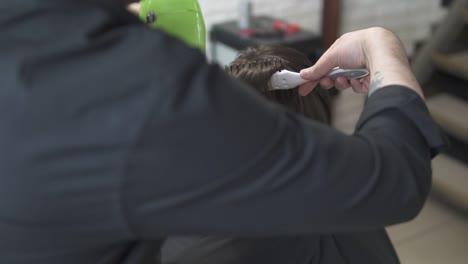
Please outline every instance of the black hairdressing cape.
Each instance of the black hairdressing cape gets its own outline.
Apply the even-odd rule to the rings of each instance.
[[[166,236],[174,235],[265,236],[297,236],[333,233],[365,232],[408,220],[417,215],[425,201],[431,185],[431,158],[444,143],[439,130],[430,117],[423,101],[414,93],[403,87],[387,87],[378,91],[369,98],[355,135],[347,136],[333,129],[302,118],[262,98],[251,89],[227,77],[218,66],[208,65],[202,54],[159,32],[150,30],[127,12],[118,0],[1,0],[0,8],[0,264],[152,264]],[[327,249],[316,247],[317,252]]]

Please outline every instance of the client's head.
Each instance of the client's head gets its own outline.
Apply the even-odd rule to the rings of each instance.
[[[228,73],[235,78],[247,82],[268,98],[279,103],[296,112],[301,113],[307,117],[323,123],[330,123],[330,99],[327,91],[320,89],[316,89],[307,96],[303,97],[299,95],[297,89],[285,90],[272,90],[269,81],[272,75],[276,72],[284,69],[296,72],[309,67],[313,64],[306,55],[296,50],[290,48],[279,46],[261,46],[253,48],[249,48],[241,52],[237,58],[226,68]]]

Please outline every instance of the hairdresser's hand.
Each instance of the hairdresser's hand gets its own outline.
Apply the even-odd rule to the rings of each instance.
[[[128,11],[138,16],[139,14],[140,8],[140,4],[138,3],[132,3],[127,6]]]
[[[383,28],[377,27],[348,33],[339,38],[324,54],[315,65],[300,72],[303,78],[312,81],[303,85],[299,89],[300,95],[307,95],[320,83],[321,87],[328,89],[334,86],[341,91],[351,86],[358,93],[368,93],[385,86],[397,84],[405,86],[413,90],[423,97],[423,94],[419,85],[411,71],[406,52],[399,38],[392,32]],[[349,81],[342,77],[338,78],[335,82],[326,76],[334,67],[347,68],[367,68],[370,72],[369,76],[360,80],[353,80]]]

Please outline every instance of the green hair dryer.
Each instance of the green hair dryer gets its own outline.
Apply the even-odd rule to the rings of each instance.
[[[206,47],[206,32],[204,20],[198,0],[140,0],[140,18],[152,28],[158,28],[163,30],[169,34],[183,40],[189,45],[193,47],[198,48],[205,53]]]

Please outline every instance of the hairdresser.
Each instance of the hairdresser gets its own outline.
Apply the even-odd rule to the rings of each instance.
[[[10,0],[1,2],[0,32],[0,263],[17,264],[133,264],[154,263],[165,237],[172,235],[272,236],[337,232],[365,231],[410,220],[418,214],[426,199],[431,183],[431,159],[444,144],[440,131],[428,114],[421,89],[411,73],[403,47],[394,33],[381,28],[372,28],[343,35],[315,66],[301,73],[311,81],[298,91],[305,96],[319,82],[326,88],[333,84],[325,76],[334,67],[367,67],[372,75],[362,83],[339,81],[334,84],[342,90],[350,85],[357,91],[370,93],[355,134],[350,136],[301,117],[263,98],[254,91],[227,76],[218,66],[208,65],[200,52],[159,31],[150,30],[126,10],[124,4],[117,0]]]

